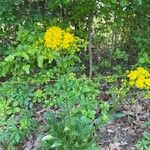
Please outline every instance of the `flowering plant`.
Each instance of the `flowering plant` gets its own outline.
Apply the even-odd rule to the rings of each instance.
[[[45,33],[44,37],[45,45],[46,47],[51,49],[52,50],[59,51],[64,50],[70,53],[73,53],[78,50],[77,45],[77,40],[79,39],[72,34],[67,31],[64,30],[58,27],[53,26],[53,27],[48,28],[46,32]]]
[[[58,71],[61,73],[65,71],[70,69],[74,65],[75,61],[79,61],[79,57],[75,55],[75,52],[82,48],[82,49],[86,47],[86,42],[83,40],[75,36],[66,29],[62,29],[59,27],[53,26],[47,29],[44,33],[43,30],[45,30],[37,25],[35,25],[34,31],[32,28],[28,30],[23,27],[20,27],[18,32],[17,33],[18,44],[12,53],[5,57],[4,59],[5,60],[0,63],[0,67],[1,71],[0,76],[5,76],[9,73],[10,74],[22,76],[24,74],[28,74],[28,76],[31,72],[35,72],[40,68],[42,72],[45,69],[52,69],[57,66]],[[48,64],[52,64],[51,66]]]
[[[127,72],[127,76],[129,79],[129,85],[136,87],[140,89],[149,89],[150,87],[150,72],[142,67],[139,67],[135,70],[133,70],[129,72]]]

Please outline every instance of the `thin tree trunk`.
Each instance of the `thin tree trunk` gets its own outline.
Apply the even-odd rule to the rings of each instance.
[[[91,15],[88,19],[87,30],[88,28],[88,44],[89,58],[89,76],[91,79],[93,72],[93,66],[92,53],[92,26],[93,18]]]
[[[111,44],[111,48],[110,50],[109,61],[112,69],[112,54],[116,47],[116,28],[113,27],[112,31]],[[114,11],[113,18],[113,23],[115,23],[116,19],[116,14]]]

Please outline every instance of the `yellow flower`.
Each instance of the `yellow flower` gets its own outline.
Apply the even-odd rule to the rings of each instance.
[[[48,29],[45,33],[44,40],[45,38],[45,45],[49,48],[57,50],[60,50],[61,49],[60,45],[61,47],[62,36],[63,32],[60,28],[56,27],[52,27]]]
[[[131,78],[129,79],[131,80],[135,80],[137,78],[138,72],[136,71],[131,71],[128,75],[127,77]]]
[[[150,88],[150,75],[149,71],[141,67],[136,68],[138,69],[129,72],[127,76],[129,79],[129,85],[134,86],[141,89],[146,89]]]
[[[66,31],[61,29],[62,28],[56,27],[55,26],[50,28],[45,32],[44,38],[45,42],[45,46],[52,49],[52,50],[56,50],[60,51],[58,50],[68,49],[72,47],[77,50],[76,41],[75,36],[72,34]]]
[[[145,79],[145,83],[150,89],[150,77],[149,79]]]
[[[75,41],[75,36],[74,38],[73,34],[69,33],[65,33],[64,36],[62,44],[62,47],[65,49],[70,47],[70,44],[73,44]]]
[[[137,79],[139,80],[136,80],[135,86],[138,88],[144,88],[145,86],[143,80]]]
[[[138,67],[137,69],[139,73],[139,75],[144,75],[146,77],[150,76],[150,73],[148,71],[141,67]]]

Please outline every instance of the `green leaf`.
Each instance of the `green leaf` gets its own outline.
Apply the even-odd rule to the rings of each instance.
[[[142,0],[138,0],[139,4],[141,5],[142,4]]]
[[[145,64],[145,58],[141,57],[139,60],[139,62],[143,64],[144,62]]]
[[[43,67],[43,63],[44,59],[43,56],[38,55],[37,59],[38,67],[42,68]]]
[[[15,55],[9,55],[9,56],[5,58],[5,61],[9,62],[13,61],[15,57],[13,56]]]
[[[148,57],[148,53],[146,52],[144,52],[143,55],[143,57]]]
[[[28,69],[30,69],[30,65],[25,65],[21,68],[27,73],[25,74],[30,74],[30,70]]]
[[[19,53],[15,56],[20,56],[27,60],[29,60],[29,58],[28,54],[24,52],[21,52]]]
[[[116,0],[112,0],[111,2],[115,4],[116,2]]]
[[[58,141],[54,142],[54,144],[52,144],[51,148],[53,148],[58,147],[62,145],[62,143]]]
[[[6,110],[8,111],[6,112],[8,115],[12,114],[13,110],[12,112],[12,109],[8,109],[10,110]]]
[[[19,104],[18,103],[16,100],[13,104],[13,107],[15,107]]]
[[[145,125],[150,128],[150,120],[149,120],[145,122]]]
[[[128,2],[125,0],[121,0],[120,4],[123,8],[126,4]]]
[[[43,137],[42,140],[43,141],[52,140],[54,137],[50,135],[47,135]]]
[[[18,107],[15,107],[14,111],[16,112],[20,112],[22,110]]]
[[[16,132],[15,136],[15,140],[18,144],[21,138],[18,132],[17,134]]]

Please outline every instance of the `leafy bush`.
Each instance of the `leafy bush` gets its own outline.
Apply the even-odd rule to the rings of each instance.
[[[70,76],[62,76],[57,82],[52,85],[46,85],[45,88],[45,93],[48,94],[51,99],[51,101],[49,101],[50,105],[57,105],[61,108],[63,108],[64,107],[67,111],[68,107],[72,110],[72,109],[76,109],[73,112],[78,114],[78,113],[87,115],[87,117],[94,118],[95,111],[94,110],[97,106],[98,104],[96,99],[99,93],[98,86],[100,85],[97,83],[95,83],[91,80],[89,80],[85,77],[78,79],[72,74],[68,75]],[[90,102],[90,105],[87,104]]]
[[[69,113],[68,115],[64,117],[64,114],[61,114],[61,116],[57,117],[53,114],[49,114],[48,119],[49,128],[50,128],[47,134],[47,135],[42,138],[42,146],[43,150],[48,149],[56,149],[60,150],[64,149],[65,150],[69,150],[82,149],[82,150],[86,149],[86,150],[90,149],[94,150],[98,150],[98,149],[92,138],[93,136],[94,130],[94,126],[93,128],[91,120],[83,116],[81,118],[77,116],[78,117],[72,117],[74,116],[69,117]]]
[[[104,123],[109,118],[106,118],[109,107],[106,108],[97,101],[97,97],[99,93],[98,86],[100,85],[84,77],[77,79],[73,73],[68,76],[63,76],[58,80],[54,84],[46,85],[43,91],[43,95],[46,95],[49,100],[44,98],[46,96],[43,96],[45,105],[48,107],[53,106],[56,110],[55,114],[51,113],[48,113],[47,117],[47,127],[48,131],[42,139],[42,149],[50,149],[54,148],[59,149],[66,149],[70,150],[75,149],[90,149],[95,150],[99,148],[97,148],[93,138],[95,133],[95,129],[93,120],[95,119],[96,109],[101,107],[102,111],[100,117],[101,122],[97,120],[97,126]],[[40,92],[42,91],[37,91]]]
[[[12,76],[19,76],[19,77],[31,74],[35,74],[40,72],[41,70],[48,69],[53,69],[56,65],[57,64],[58,69],[61,73],[65,73],[69,68],[71,68],[77,59],[77,58],[78,57],[73,54],[77,51],[79,45],[80,48],[85,46],[84,42],[78,38],[74,37],[73,34],[70,33],[57,27],[52,27],[48,30],[45,33],[45,39],[44,36],[44,30],[42,26],[35,23],[34,27],[34,31],[31,27],[31,29],[27,29],[21,26],[20,27],[18,32],[17,33],[17,39],[18,43],[16,48],[10,50],[10,54],[6,57],[3,60],[0,64],[1,71],[0,76],[3,77],[7,76],[8,74]],[[59,41],[57,40],[54,41],[56,35],[56,37],[60,36],[60,40],[63,39],[60,43],[56,43]],[[54,30],[60,30],[60,35],[57,35],[57,32],[53,31]],[[49,43],[51,45],[53,42],[53,47],[49,47]],[[59,51],[56,51],[58,47]],[[66,40],[69,38],[71,40]],[[52,34],[51,32],[52,29]],[[63,43],[63,48],[62,46]]]
[[[1,125],[0,134],[0,141],[3,145],[4,148],[10,150],[14,149],[16,144],[20,143],[23,139],[27,138],[35,129],[36,123],[34,119],[33,120],[31,111],[25,110],[21,110],[21,112],[18,116],[14,115],[2,117],[0,121],[0,127]]]

